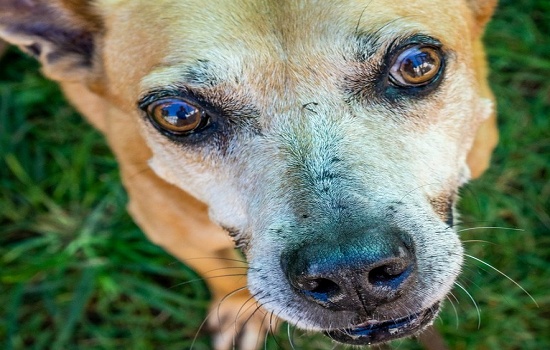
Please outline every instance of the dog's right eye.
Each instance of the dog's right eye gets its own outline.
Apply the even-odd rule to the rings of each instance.
[[[390,79],[395,85],[403,87],[419,87],[427,85],[438,79],[443,67],[443,59],[440,51],[436,47],[428,46],[415,45],[404,50],[397,56],[392,65],[390,71]]]
[[[150,119],[156,127],[175,135],[182,135],[198,131],[208,125],[208,117],[205,111],[200,107],[182,100],[174,98],[169,98],[156,101],[150,104],[147,108],[147,113]]]

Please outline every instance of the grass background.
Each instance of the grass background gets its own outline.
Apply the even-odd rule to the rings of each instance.
[[[56,85],[40,76],[37,63],[11,48],[0,61],[0,347],[6,349],[190,349],[208,304],[208,292],[193,272],[147,241],[125,212],[126,195],[120,183],[116,165],[102,137],[82,120],[64,101]],[[493,226],[502,228],[464,231],[462,235],[468,253],[493,265],[519,283],[536,299],[538,306],[514,283],[481,263],[469,258],[459,282],[471,293],[480,311],[480,317],[471,299],[461,289],[455,289],[437,324],[452,349],[550,349],[550,78],[550,0],[503,0],[487,31],[486,40],[492,72],[491,81],[498,100],[501,141],[493,159],[493,166],[484,176],[464,189],[461,205],[464,227]],[[334,346],[322,336],[302,334],[296,330],[293,340],[298,349],[330,349]],[[269,349],[290,349],[287,335],[283,332],[266,344]],[[210,348],[208,336],[200,332],[194,345],[197,350]],[[394,349],[419,349],[413,340],[394,342]]]

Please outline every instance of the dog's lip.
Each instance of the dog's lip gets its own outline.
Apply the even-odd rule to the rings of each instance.
[[[374,320],[370,320],[358,325],[349,328],[325,331],[326,335],[338,342],[353,345],[370,345],[385,342],[410,335],[422,329],[431,323],[438,313],[440,303],[438,302],[428,308],[404,317],[381,321]]]

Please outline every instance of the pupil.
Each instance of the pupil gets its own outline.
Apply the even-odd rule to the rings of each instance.
[[[412,54],[405,59],[403,63],[403,71],[409,75],[414,78],[419,78],[433,72],[435,63],[434,58],[428,53],[419,51]]]
[[[172,103],[167,105],[162,108],[162,116],[165,121],[175,127],[180,127],[193,126],[197,121],[199,113],[198,109],[188,104],[180,103]]]

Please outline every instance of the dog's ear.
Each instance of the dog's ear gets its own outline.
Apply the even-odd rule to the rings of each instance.
[[[468,4],[472,10],[474,17],[472,32],[473,33],[474,67],[477,78],[479,93],[486,103],[480,107],[478,113],[483,114],[479,117],[484,119],[477,131],[472,148],[469,153],[467,159],[467,163],[471,172],[472,178],[477,178],[487,169],[490,163],[491,155],[498,141],[498,132],[496,119],[495,100],[488,83],[487,78],[488,72],[482,37],[485,26],[491,17],[497,4],[497,0],[468,0]]]
[[[44,74],[50,78],[59,81],[88,81],[95,68],[93,58],[98,47],[97,42],[101,32],[101,24],[98,17],[94,15],[93,8],[90,1],[84,0],[0,0],[0,37],[13,44],[35,57],[41,62]]]
[[[498,0],[467,0],[468,5],[472,11],[474,18],[474,25],[473,32],[474,36],[480,36],[483,32],[485,26],[492,16],[496,7]]]

